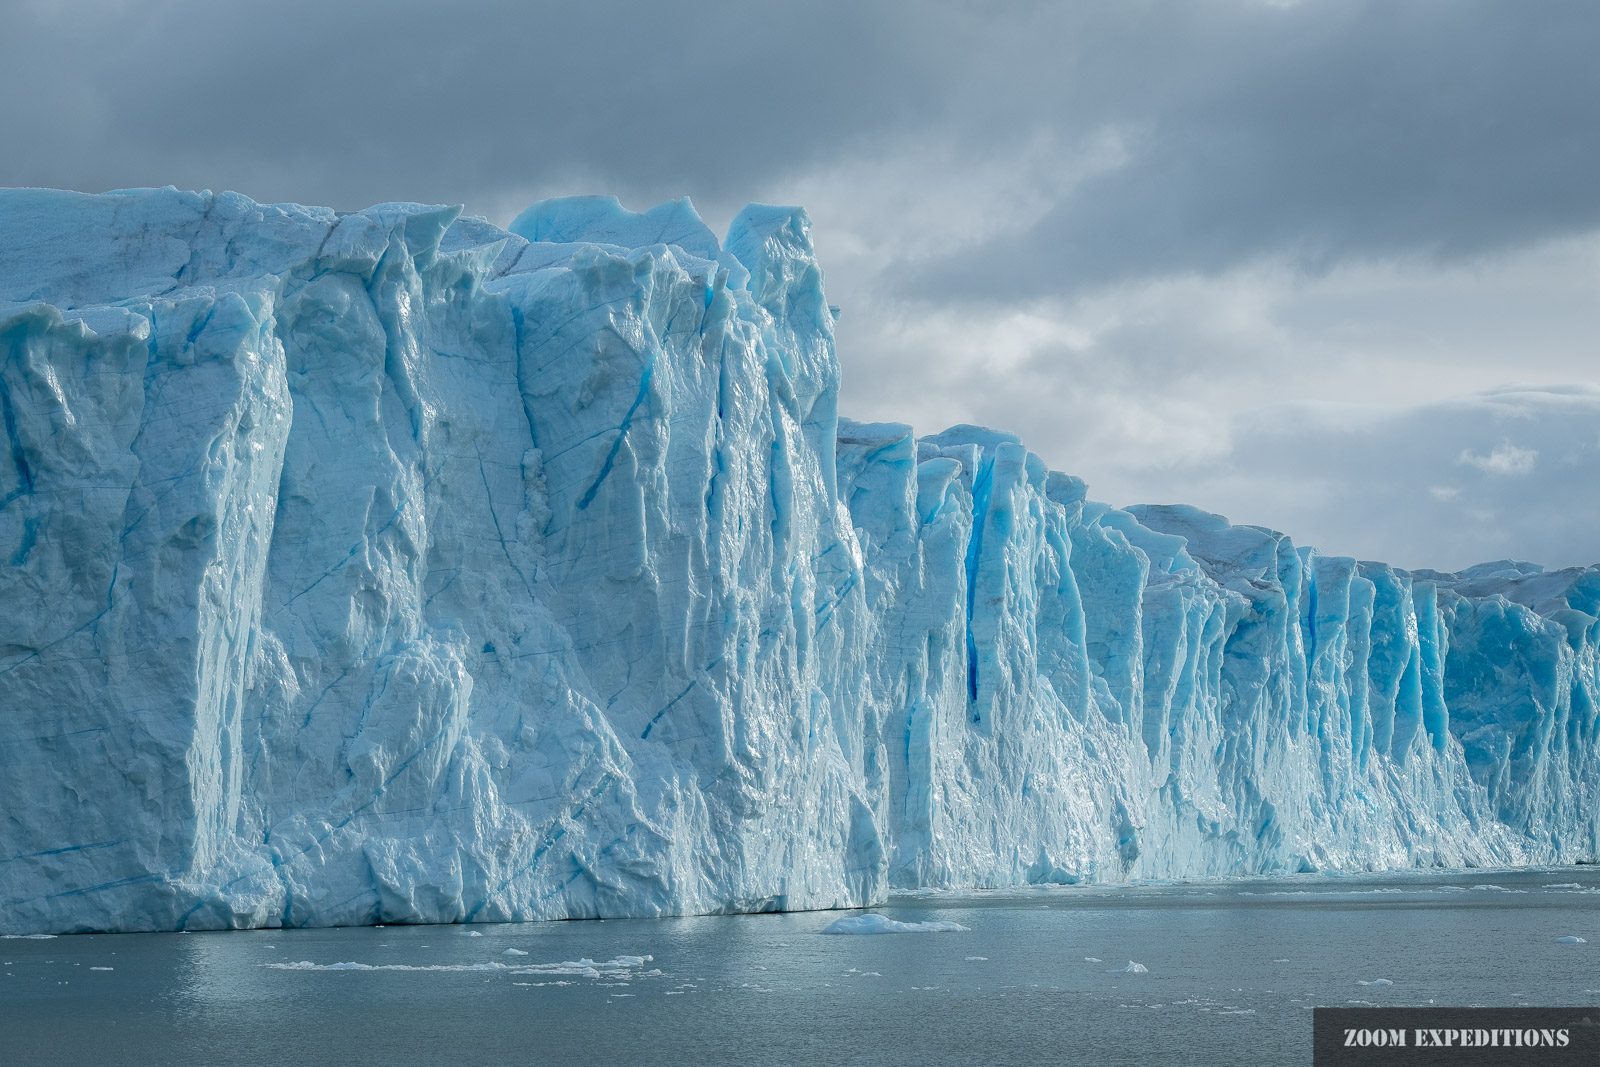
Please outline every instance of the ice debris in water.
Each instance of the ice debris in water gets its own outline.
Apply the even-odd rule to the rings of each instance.
[[[525,951],[514,948],[506,948],[502,954],[508,956],[527,956],[529,953]]]
[[[1587,939],[1572,935],[1557,937],[1556,942],[1562,944],[1587,944]]]
[[[1094,963],[1103,962],[1102,958],[1092,957],[1084,957],[1085,962],[1090,962]]]
[[[543,201],[504,229],[450,207],[391,202],[352,213],[166,188],[90,195],[37,189],[0,190],[0,672],[0,932],[426,923],[876,906],[893,890],[1222,876],[1243,872],[1565,863],[1592,851],[1600,815],[1600,570],[1499,561],[1445,574],[1322,554],[1280,533],[1181,505],[1108,507],[1007,432],[962,425],[935,433],[841,418],[833,315],[804,210],[746,206],[720,241],[685,198],[639,214],[601,196]],[[603,855],[605,877],[572,878]]]
[[[1357,980],[1357,984],[1363,986],[1393,986],[1393,981],[1383,978],[1379,978],[1371,981]]]
[[[497,972],[515,974],[573,975],[593,978],[600,977],[618,978],[631,976],[636,970],[652,960],[652,956],[623,955],[600,963],[588,958],[551,964],[486,962],[482,963],[421,965],[399,964],[369,964],[352,961],[321,965],[310,961],[262,964],[265,968],[289,971],[384,971],[407,972]],[[646,974],[659,974],[658,970]]]
[[[838,919],[823,930],[823,934],[878,934],[932,932],[967,932],[969,927],[950,921],[901,922],[876,913],[870,913]]]
[[[1107,973],[1119,974],[1123,973],[1134,974],[1139,974],[1148,973],[1148,968],[1141,964],[1130,960],[1125,967],[1119,968],[1108,969]]]

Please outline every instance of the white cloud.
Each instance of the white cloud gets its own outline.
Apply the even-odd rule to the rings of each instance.
[[[1134,157],[1141,135],[1132,126],[1104,124],[1085,137],[1070,138],[1042,125],[980,155],[955,137],[920,130],[858,147],[809,170],[787,175],[760,188],[740,190],[748,198],[766,202],[803,205],[814,221],[814,238],[835,298],[854,304],[858,287],[924,262],[950,260],[979,244],[1021,236],[1087,180],[1117,171]],[[713,220],[731,216],[745,201],[703,205]]]
[[[1600,387],[1504,390],[1380,411],[1368,405],[1292,404],[1238,416],[1231,427],[1234,450],[1226,460],[1149,476],[1157,500],[1194,500],[1237,521],[1270,526],[1329,553],[1385,560],[1404,566],[1453,570],[1490,559],[1517,558],[1553,567],[1600,563],[1600,498],[1588,488],[1600,483],[1600,449],[1595,442],[1595,427],[1600,424]],[[1510,425],[1517,426],[1521,444],[1486,447]],[[1516,477],[1507,477],[1500,468],[1522,468]],[[1461,463],[1464,452],[1486,463]]]
[[[1525,449],[1506,443],[1497,447],[1487,455],[1478,455],[1469,450],[1463,450],[1458,460],[1460,464],[1474,467],[1487,473],[1518,476],[1532,473],[1539,453],[1534,449]]]
[[[1599,334],[1600,233],[1455,266],[1419,261],[1349,263],[1316,276],[1269,258],[1214,276],[1183,274],[1108,286],[1067,298],[956,304],[906,298],[892,288],[892,271],[866,255],[851,265],[850,284],[839,287],[828,261],[830,293],[847,309],[839,327],[843,412],[857,418],[911,422],[921,433],[968,421],[1016,431],[1054,467],[1087,478],[1094,496],[1114,502],[1183,501],[1288,531],[1300,542],[1413,566],[1461,566],[1506,555],[1552,564],[1600,557],[1600,538],[1565,518],[1576,508],[1568,485],[1594,467],[1600,412],[1592,339]],[[1446,436],[1430,441],[1395,428],[1459,409]],[[1364,434],[1390,441],[1380,456],[1358,446]],[[1501,503],[1510,481],[1539,489]],[[1555,441],[1541,436],[1552,417],[1564,428]]]

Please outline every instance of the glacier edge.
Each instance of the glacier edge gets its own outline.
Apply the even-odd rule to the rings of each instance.
[[[1346,869],[1572,862],[1600,857],[1600,568],[1554,571],[1506,561],[1449,574],[1325,556],[1278,533],[1181,506],[1106,507],[1007,434],[968,426],[918,438],[908,426],[841,419],[832,318],[803,210],[751,205],[719,242],[685,199],[636,215],[608,197],[542,202],[503,230],[448,207],[388,203],[353,214],[172,189],[91,194],[0,190],[0,811],[0,932],[51,932],[485,921],[864,906],[897,889]]]

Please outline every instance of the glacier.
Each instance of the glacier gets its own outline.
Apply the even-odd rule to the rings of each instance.
[[[1392,868],[1593,861],[1600,852],[1600,571],[1500,562],[1448,574],[1330,556],[1184,505],[1109,508],[1006,433],[962,425],[932,435],[840,418],[833,319],[803,210],[750,205],[719,242],[684,198],[638,215],[601,196],[541,202],[503,229],[449,207],[389,203],[352,213],[168,190],[0,193],[0,932],[16,933],[491,921],[862,907],[894,890]]]

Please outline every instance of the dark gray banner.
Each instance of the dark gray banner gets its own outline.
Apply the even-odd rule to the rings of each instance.
[[[1600,1008],[1319,1008],[1314,1009],[1314,1067],[1562,1067],[1600,1064]]]

